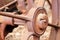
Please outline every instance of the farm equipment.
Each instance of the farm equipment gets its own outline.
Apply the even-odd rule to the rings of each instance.
[[[52,2],[51,4],[49,0],[40,0],[36,6],[35,2],[34,4],[35,0],[14,0],[10,1],[7,3],[6,4],[3,2],[5,4],[1,5],[0,10],[0,15],[4,16],[3,17],[3,19],[4,21],[0,23],[1,28],[0,26],[1,30],[0,33],[1,31],[1,39],[4,40],[4,39],[8,33],[12,31],[13,28],[17,26],[18,25],[27,25],[28,30],[29,32],[33,32],[33,39],[35,40],[39,40],[40,36],[44,33],[47,27],[47,26],[56,27],[54,28],[58,27],[59,29],[59,25],[52,24],[48,22],[48,18],[47,13],[44,7],[45,1],[47,1],[50,6],[51,10],[52,8]],[[11,29],[10,28],[11,31],[8,30],[7,32],[6,27],[8,25],[9,25]],[[55,14],[51,15],[54,17],[52,18],[56,17],[52,15],[56,15]],[[4,0],[0,0],[2,1]],[[52,20],[54,21],[54,19]],[[8,26],[7,30],[8,28],[9,28]],[[52,38],[50,39],[52,40]],[[55,22],[53,22],[53,23],[54,23]]]

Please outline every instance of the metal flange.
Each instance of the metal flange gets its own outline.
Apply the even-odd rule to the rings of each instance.
[[[46,28],[48,25],[48,19],[46,11],[44,8],[36,7],[32,8],[31,8],[27,15],[27,17],[31,20],[27,22],[28,31],[33,32],[40,35],[41,34],[43,34],[46,29]]]

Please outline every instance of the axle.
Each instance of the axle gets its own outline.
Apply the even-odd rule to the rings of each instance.
[[[25,16],[23,15],[14,15],[14,13],[11,14],[10,12],[0,12],[0,15],[10,17],[23,20],[28,21],[30,20]]]
[[[48,26],[59,28],[60,28],[60,26],[49,23],[48,22]]]

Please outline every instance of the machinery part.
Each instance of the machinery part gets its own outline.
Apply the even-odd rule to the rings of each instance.
[[[48,24],[48,19],[47,14],[44,8],[36,7],[32,7],[34,8],[31,8],[29,12],[27,13],[29,14],[24,15],[20,15],[8,14],[8,12],[0,12],[0,15],[7,16],[7,17],[11,17],[19,19],[24,19],[22,20],[27,21],[25,23],[27,26],[30,33],[30,31],[34,33],[36,33],[34,34],[41,36],[39,35],[43,34]],[[32,12],[32,10],[33,10],[33,11]]]
[[[39,4],[40,4],[40,6],[44,5],[43,2],[45,0],[41,1],[41,5],[40,2],[39,1],[37,5],[34,3],[36,0],[24,0],[26,1],[22,0],[23,1],[19,0],[14,0],[10,1],[8,0],[8,4],[4,1],[3,5],[2,6],[1,8],[0,6],[0,10],[8,10],[6,9],[7,7],[10,12],[12,9],[12,8],[16,8],[21,12],[24,13],[31,9],[32,7],[36,5],[37,7]],[[51,7],[51,4],[49,0],[47,0],[48,3]],[[15,6],[17,5],[17,7]],[[4,0],[2,0],[2,1],[3,1]],[[4,3],[5,3],[5,4],[4,5]],[[17,3],[18,3],[19,4],[17,4]]]
[[[1,15],[14,18],[21,19],[27,21],[31,20],[24,15],[14,15],[14,13],[11,14],[10,12],[0,12],[0,16]]]
[[[1,7],[11,2],[12,1],[14,0],[7,0],[9,1],[5,0],[0,0],[0,7]]]
[[[28,1],[29,4],[27,5],[29,7],[28,9],[29,11],[28,14],[25,15],[19,15],[18,17],[17,15],[6,14],[4,13],[2,14],[2,12],[0,14],[5,16],[9,16],[10,17],[21,19],[26,21],[28,21],[26,22],[27,23],[26,25],[27,25],[28,28],[31,31],[32,30],[34,33],[40,36],[41,34],[43,34],[48,24],[48,18],[47,18],[47,14],[44,8],[35,8],[36,7],[32,8],[34,6],[31,4],[31,6],[29,5],[31,2],[33,3],[33,1],[32,0],[30,0],[30,3],[29,0]],[[19,10],[22,11],[23,13],[26,13],[23,11],[22,10]],[[21,5],[24,6],[24,5]],[[32,11],[32,10],[34,10]],[[19,5],[20,6],[20,5]],[[32,8],[32,9],[31,8]],[[26,9],[27,10],[27,9]],[[30,9],[30,10],[29,10]],[[40,17],[41,16],[41,17]]]
[[[48,0],[47,0],[48,4],[49,4],[51,9],[52,9],[52,3]]]
[[[60,28],[60,26],[48,23],[48,27],[49,26],[57,28]]]
[[[4,39],[7,34],[6,33],[8,33],[7,31],[5,31],[6,25],[12,25],[13,26],[14,24],[13,24],[12,18],[15,18],[16,17],[17,19],[20,19],[20,21],[18,20],[17,21],[19,21],[22,24],[22,22],[24,23],[25,21],[27,21],[27,20],[25,20],[25,18],[26,16],[23,16],[23,15],[14,15],[14,14],[10,15],[11,13],[8,12],[2,12],[0,13],[1,15],[8,16],[8,17],[3,17],[4,18],[4,21],[1,23],[1,28],[2,30],[1,30],[1,38],[4,40]],[[16,22],[16,19],[14,19],[14,22]],[[12,17],[12,18],[9,17]],[[20,18],[20,17],[22,17]],[[21,19],[22,18],[22,20]],[[21,22],[21,21],[23,21]],[[4,32],[6,32],[4,33]],[[14,16],[13,15],[14,15]],[[16,23],[17,24],[17,23]],[[5,35],[5,36],[4,35]]]
[[[39,35],[43,34],[45,30],[48,25],[48,19],[47,14],[44,8],[36,7],[38,8],[33,7],[35,8],[31,8],[27,15],[28,18],[32,20],[30,21],[28,21],[27,24],[28,30],[31,32],[33,32]],[[33,10],[33,11],[32,12],[32,10]]]
[[[27,9],[30,9],[33,5],[32,5],[33,4],[33,0],[26,0],[24,1],[24,0],[11,0],[11,1],[8,1],[8,3],[6,3],[7,2],[2,0],[4,2],[3,5],[1,5],[0,10],[3,10],[7,8],[12,9],[13,8],[16,7],[16,4],[17,4],[17,8],[19,11],[23,11],[23,12],[26,11]],[[26,8],[27,6],[28,5],[28,8]],[[28,4],[26,5],[26,4]],[[1,3],[2,4],[2,3]],[[5,3],[5,4],[4,3]],[[13,6],[14,5],[14,6]]]
[[[10,6],[18,1],[15,0],[9,0],[11,1],[8,0],[8,2],[5,0],[1,0],[2,3],[0,3],[1,5],[0,6],[0,10],[2,10],[7,7],[12,7]]]

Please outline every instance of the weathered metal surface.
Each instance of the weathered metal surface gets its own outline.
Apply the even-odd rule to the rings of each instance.
[[[60,26],[49,23],[48,22],[48,26],[49,26],[57,28],[57,27],[60,28]]]
[[[13,0],[0,0],[0,8],[5,5],[11,2],[11,1],[15,1]]]
[[[7,12],[4,13],[4,12],[0,12],[0,14],[6,16],[15,18],[14,17],[19,19],[20,16],[20,19],[22,19],[26,21],[26,25],[27,25],[27,27],[30,27],[30,30],[32,30],[31,32],[33,31],[34,33],[38,35],[41,35],[42,33],[44,33],[45,30],[48,24],[48,17],[47,17],[47,13],[46,12],[45,9],[41,8],[38,7],[38,8],[35,7],[30,10],[27,15],[18,15],[18,16],[16,15],[15,16],[13,15],[12,14],[10,15],[10,14],[7,14]],[[1,34],[2,33],[1,35],[2,35],[3,39],[4,39],[4,34],[3,33],[4,33],[4,29],[6,25],[6,23],[4,24],[4,23],[1,25],[1,27],[4,27],[2,30]],[[26,19],[30,19],[28,21]],[[33,12],[32,12],[32,9],[33,9]],[[25,17],[27,18],[25,19]],[[43,27],[42,25],[44,25]],[[31,13],[33,13],[31,14]],[[41,13],[43,13],[41,14]],[[35,24],[35,23],[37,23]],[[10,24],[10,25],[12,25]],[[38,13],[38,14],[37,13]],[[41,17],[40,17],[41,16]],[[40,22],[41,22],[41,23]],[[8,23],[7,23],[8,24]],[[41,24],[41,25],[40,25]],[[29,29],[29,28],[28,29]],[[37,29],[37,30],[36,30]]]
[[[11,9],[16,6],[16,4],[17,0],[10,0],[10,2],[9,0],[7,4],[5,0],[3,3],[4,5],[1,6],[0,9],[1,10],[9,8],[8,9],[10,8]],[[2,1],[3,1],[4,0],[2,0]]]
[[[60,28],[59,29],[58,27],[60,27],[59,21],[60,22],[59,18],[60,20],[59,15],[60,17],[59,13],[60,14],[59,10],[60,12],[60,6],[59,8],[60,1],[58,0],[52,0],[52,22],[54,25],[58,25],[57,27],[57,28],[54,28],[53,26],[52,31],[50,36],[50,40],[60,40],[59,36],[60,38]]]
[[[28,5],[27,5],[28,9],[26,7],[24,0],[17,0],[18,1],[18,6],[17,7],[19,11],[23,12],[24,14],[21,15],[15,15],[14,14],[12,15],[12,14],[8,14],[8,12],[0,12],[0,15],[3,15],[3,16],[8,16],[8,17],[17,18],[17,19],[22,19],[24,21],[23,23],[25,23],[30,31],[38,35],[39,36],[44,33],[48,24],[48,17],[47,17],[47,14],[44,8],[39,8],[39,7],[37,7],[37,4],[36,7],[34,7],[36,5],[33,3],[33,0],[27,0],[27,3]],[[6,25],[6,22],[5,23],[2,23],[1,27],[4,27],[4,28],[2,28],[1,35],[3,40],[4,39],[4,30]],[[34,36],[34,40],[38,40],[40,38]],[[19,20],[14,20],[15,22]],[[12,20],[10,25],[12,24]],[[43,5],[44,1],[43,2],[42,5]],[[4,9],[6,6],[4,6]],[[7,22],[7,24],[10,24]],[[9,6],[9,5],[6,5]],[[26,15],[25,15],[26,12]],[[17,24],[17,23],[14,23]],[[35,38],[37,38],[35,39]],[[16,2],[16,1],[15,2]],[[40,2],[40,1],[39,1]],[[39,4],[40,4],[40,3]],[[10,4],[11,5],[11,4]],[[33,11],[32,11],[33,10]],[[7,18],[8,19],[8,18]],[[10,20],[9,20],[10,21]],[[19,22],[20,22],[20,21]],[[21,23],[22,23],[22,22]],[[2,31],[3,31],[3,32]]]
[[[44,15],[44,17],[41,15],[42,18],[41,19],[44,20],[44,19],[46,20],[46,22],[48,21],[47,16],[45,16],[46,15],[46,11],[44,9],[41,8],[41,9],[40,8],[33,8],[29,11],[29,13],[26,15],[23,16],[23,15],[10,15],[10,14],[6,14],[7,12],[0,12],[0,15],[8,16],[8,17],[18,18],[19,19],[20,16],[20,19],[26,20],[26,19],[29,19],[27,21],[33,22],[33,23],[36,21],[36,18],[37,16],[40,17],[38,16],[40,14],[40,10],[42,14],[44,11],[45,13],[43,15]],[[34,11],[33,12],[31,10],[33,9]],[[27,18],[25,19],[25,17]],[[46,17],[46,19],[44,17]],[[39,21],[37,21],[38,23]],[[39,14],[36,13],[39,13]],[[31,13],[33,13],[31,14]],[[30,17],[29,17],[30,16]],[[34,22],[33,22],[34,21]],[[34,25],[35,25],[35,24]]]
[[[51,9],[52,9],[52,2],[51,4],[50,0],[47,0],[48,4],[49,4]]]
[[[58,14],[57,12],[59,20],[57,21],[59,22],[58,26],[60,26],[60,0],[57,0],[57,6]],[[60,28],[58,28],[57,31],[56,40],[60,40]]]
[[[13,12],[12,14],[9,12],[0,12],[0,16],[1,15],[14,18],[20,19],[28,21],[31,19],[27,18],[27,16],[23,15],[15,15]]]
[[[33,8],[29,12],[27,16],[31,16],[29,17],[31,19],[32,22],[28,22],[29,24],[28,25],[29,28],[28,29],[30,29],[30,31],[35,31],[37,34],[42,34],[43,32],[42,30],[44,30],[47,27],[47,24],[48,24],[48,19],[46,15],[47,15],[46,12],[43,8],[38,8],[36,9],[36,8]],[[45,20],[46,24],[45,26],[41,26],[44,25],[44,23],[43,20]],[[44,17],[46,17],[45,19]],[[31,26],[29,26],[31,24]],[[39,24],[41,24],[40,26]],[[38,16],[39,16],[39,19]],[[34,10],[32,11],[32,10]],[[31,14],[31,13],[33,13]],[[40,23],[40,22],[42,22]],[[35,23],[37,23],[35,24]],[[40,29],[40,28],[42,28]],[[41,30],[41,29],[43,29]],[[41,14],[42,13],[42,14]],[[40,15],[40,16],[39,15]],[[41,19],[42,19],[42,20]],[[42,23],[42,24],[41,24]],[[39,25],[39,26],[38,26]],[[33,27],[33,28],[32,27]],[[32,29],[31,28],[32,28]],[[36,30],[37,29],[37,30]],[[40,30],[40,31],[39,31]],[[42,31],[42,32],[41,31]]]
[[[1,36],[3,40],[4,40],[4,38],[5,36],[4,36],[4,31],[6,27],[6,25],[14,25],[14,24],[18,24],[18,21],[21,22],[19,24],[25,23],[25,21],[23,21],[23,19],[22,20],[17,20],[17,19],[15,20],[13,19],[14,20],[14,24],[13,24],[12,18],[9,17],[5,17],[5,16],[3,17],[4,18],[4,21],[1,23]],[[6,14],[7,13],[8,15],[12,16],[12,15],[10,15],[11,13],[9,14],[7,12],[1,12],[1,13]],[[24,17],[25,18],[25,16],[22,15],[22,17]],[[19,17],[20,17],[20,14]],[[6,16],[7,16],[7,15]],[[18,19],[19,19],[19,18]]]

